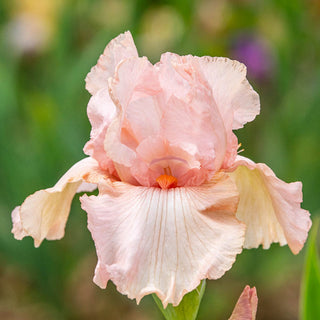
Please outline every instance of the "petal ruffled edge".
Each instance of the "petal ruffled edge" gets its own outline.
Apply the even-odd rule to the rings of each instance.
[[[86,82],[86,88],[92,95],[98,92],[100,89],[108,87],[108,78],[114,75],[115,70],[120,61],[129,58],[134,57],[138,57],[138,53],[131,34],[128,30],[127,32],[121,34],[109,42],[104,51],[102,55],[100,56],[96,66],[92,67],[85,80]]]
[[[256,289],[255,287],[251,288],[247,285],[244,289],[240,296],[238,300],[231,316],[228,320],[255,320],[256,316],[258,300]]]
[[[163,90],[164,99],[163,104],[165,108],[162,120],[162,133],[172,145],[177,145],[189,153],[192,150],[197,153],[197,159],[201,161],[201,166],[211,170],[214,166],[214,173],[220,169],[225,157],[227,146],[227,133],[224,120],[222,117],[211,88],[207,82],[199,62],[199,57],[195,57],[191,55],[181,56],[168,52],[161,55],[161,61],[155,65],[159,71],[159,78],[161,86]]]
[[[259,96],[249,83],[246,77],[247,70],[245,65],[235,60],[231,60],[227,58],[219,57],[213,57],[206,56],[202,57],[197,57],[198,61],[207,80],[212,89],[213,95],[227,128],[234,129],[234,130],[242,128],[246,123],[252,121],[260,112],[260,100]]]
[[[12,212],[11,217],[12,219],[13,227],[11,231],[14,235],[14,238],[18,240],[22,240],[27,234],[23,228],[21,223],[20,212],[20,206],[17,206]]]
[[[71,205],[72,200],[76,192],[90,192],[96,189],[96,185],[99,181],[103,180],[105,176],[99,167],[97,162],[93,159],[89,157],[78,162],[66,172],[66,174],[58,181],[54,187],[38,191],[27,197],[21,206],[15,208],[12,213],[12,219],[13,225],[12,232],[15,238],[19,240],[26,236],[31,236],[34,240],[34,244],[37,248],[44,239],[52,240],[61,239],[64,235],[64,231]]]
[[[231,170],[235,170],[230,175],[234,180],[238,188],[240,196],[240,200],[236,217],[247,225],[245,248],[255,248],[262,244],[264,249],[269,249],[271,242],[278,242],[282,245],[288,244],[291,250],[294,254],[298,254],[305,242],[312,224],[309,212],[301,208],[302,196],[302,182],[286,183],[275,176],[274,172],[267,166],[262,163],[256,163],[242,156],[238,156]]]
[[[121,182],[114,182],[110,191],[106,191],[96,196],[89,197],[85,195],[80,198],[82,207],[88,214],[88,227],[92,235],[97,250],[98,262],[95,273],[94,282],[102,288],[106,287],[108,281],[112,280],[117,287],[118,291],[139,302],[143,296],[152,293],[156,293],[162,301],[165,308],[168,303],[175,305],[179,304],[184,294],[195,289],[203,278],[217,279],[230,269],[235,260],[236,255],[242,251],[245,231],[245,225],[235,218],[235,213],[238,201],[238,196],[235,186],[226,174],[219,174],[210,182],[197,187],[181,188],[176,188],[165,190],[158,188],[137,187]]]

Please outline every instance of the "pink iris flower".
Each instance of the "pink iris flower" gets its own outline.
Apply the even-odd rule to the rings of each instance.
[[[241,63],[224,58],[181,56],[171,53],[164,53],[154,66],[144,57],[139,57],[130,32],[125,32],[110,42],[86,78],[86,88],[92,95],[88,105],[88,115],[92,128],[90,141],[83,148],[88,157],[75,164],[52,188],[38,191],[27,198],[20,207],[16,207],[12,213],[14,237],[18,239],[28,236],[32,236],[36,247],[45,239],[51,240],[63,238],[72,199],[76,192],[98,189],[100,194],[80,197],[82,208],[88,213],[88,226],[96,247],[98,260],[93,281],[103,289],[111,279],[119,291],[138,301],[149,293],[156,293],[165,307],[169,302],[177,306],[184,295],[197,287],[203,278],[218,279],[231,267],[242,248],[257,248],[260,244],[266,249],[274,242],[289,246],[295,255],[303,248],[311,224],[308,211],[301,209],[302,187],[300,182],[286,183],[277,178],[270,168],[238,155],[238,141],[233,131],[243,127],[245,123],[253,120],[260,111],[259,97],[246,79],[246,67]]]

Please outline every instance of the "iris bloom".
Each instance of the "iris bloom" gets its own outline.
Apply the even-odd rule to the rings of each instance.
[[[103,289],[111,279],[121,293],[137,300],[150,293],[156,293],[165,307],[169,303],[178,305],[184,294],[196,288],[203,278],[218,279],[231,267],[242,248],[255,248],[261,245],[266,249],[274,242],[289,246],[295,255],[303,248],[311,223],[308,212],[299,207],[302,200],[301,182],[288,184],[278,179],[265,164],[258,164],[238,155],[238,141],[233,131],[252,121],[259,112],[259,97],[246,79],[246,69],[243,64],[224,58],[181,56],[171,53],[162,54],[160,62],[153,65],[144,57],[139,57],[130,32],[126,32],[111,41],[86,78],[86,88],[92,95],[88,105],[88,116],[92,126],[91,137],[83,150],[89,157],[77,162],[52,188],[37,191],[12,212],[14,237],[20,239],[27,235],[34,238],[36,247],[45,239],[51,240],[63,238],[72,199],[77,191],[92,191],[97,185],[99,196],[84,195],[80,198],[83,209],[88,213],[88,227],[95,243],[98,259],[93,281]]]

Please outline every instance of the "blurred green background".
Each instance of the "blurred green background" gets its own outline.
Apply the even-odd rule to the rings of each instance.
[[[182,54],[225,56],[237,59],[248,65],[248,77],[261,98],[261,116],[236,133],[245,150],[242,154],[258,162],[265,162],[275,171],[278,177],[288,182],[302,180],[304,185],[304,207],[315,215],[319,212],[320,170],[320,1],[286,0],[257,1],[189,0],[156,1],[134,0],[1,0],[0,7],[0,213],[0,319],[40,319],[117,319],[131,320],[162,319],[150,296],[144,298],[139,306],[117,292],[111,282],[106,290],[101,290],[92,281],[96,260],[94,245],[86,226],[86,215],[80,208],[79,201],[74,200],[64,239],[53,242],[46,241],[36,250],[30,238],[19,241],[14,240],[11,232],[10,211],[34,191],[52,186],[66,170],[83,157],[82,148],[89,137],[90,127],[86,114],[86,106],[90,96],[85,90],[84,78],[110,40],[127,29],[132,32],[140,54],[148,56],[155,63],[163,52],[170,51]],[[257,287],[259,299],[258,319],[298,320],[298,301],[304,251],[294,257],[288,248],[273,244],[270,250],[244,250],[230,271],[219,281],[208,281],[207,290],[200,308],[199,319],[228,319],[237,299],[246,284]]]

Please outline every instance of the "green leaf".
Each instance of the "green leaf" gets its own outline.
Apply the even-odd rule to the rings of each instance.
[[[175,307],[170,303],[164,310],[161,300],[155,295],[157,294],[152,294],[153,297],[157,305],[163,314],[166,320],[195,320],[198,312],[200,303],[202,299],[205,289],[206,283],[203,279],[199,286],[194,290],[185,295],[179,305]]]
[[[301,290],[301,320],[309,320],[320,319],[320,265],[319,258],[317,250],[317,234],[319,226],[319,220],[315,220],[310,236],[308,246],[305,263],[305,267],[302,285]]]

